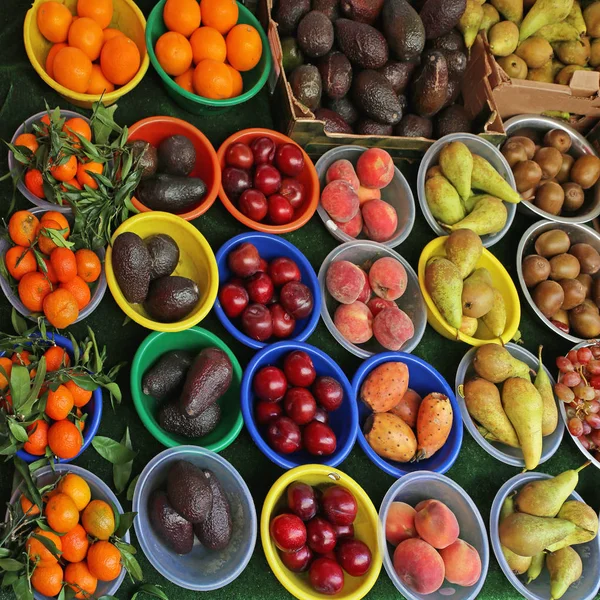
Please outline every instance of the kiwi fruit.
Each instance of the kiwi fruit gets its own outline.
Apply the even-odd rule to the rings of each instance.
[[[577,335],[585,339],[597,338],[600,333],[600,315],[589,306],[585,304],[576,307],[569,312],[569,319],[570,325],[576,334]]]
[[[600,306],[600,278],[594,278],[593,280],[592,291],[592,298],[595,303],[599,308]]]
[[[592,298],[592,294],[593,280],[590,274],[580,273],[576,279],[583,285],[586,291],[586,298]]]
[[[444,176],[440,166],[439,165],[435,165],[435,166],[429,168],[426,173],[425,179],[427,180],[432,178],[435,176],[439,175]]]
[[[582,305],[590,307],[592,310],[598,314],[600,314],[600,310],[594,301],[591,299],[586,298],[582,304]]]
[[[600,175],[600,160],[598,157],[591,155],[585,155],[578,158],[573,165],[570,172],[570,178],[572,182],[577,183],[585,190],[590,188],[596,184]]]
[[[537,163],[531,160],[525,160],[515,165],[513,172],[515,179],[517,190],[521,193],[533,188],[535,189],[542,177],[542,169]]]
[[[563,154],[569,151],[571,147],[571,139],[568,133],[559,129],[554,129],[547,132],[544,137],[543,142],[545,146],[556,148],[559,152]]]
[[[549,319],[560,309],[564,300],[564,292],[562,287],[555,281],[546,280],[538,284],[534,290],[533,289],[532,297],[535,304],[545,317]]]
[[[556,148],[550,147],[543,147],[536,151],[533,160],[542,168],[542,179],[553,179],[558,173],[562,165],[562,155]]]
[[[547,181],[536,190],[535,200],[534,202],[537,207],[544,211],[553,215],[559,215],[562,209],[564,201],[564,192],[560,184],[553,181]]]
[[[579,184],[572,182],[568,182],[566,183],[562,183],[562,187],[564,192],[564,199],[563,208],[565,211],[572,212],[577,211],[583,204],[585,199],[585,195],[583,190]]]
[[[512,170],[517,163],[527,160],[527,154],[525,148],[520,144],[516,142],[511,142],[510,140],[504,144],[501,151],[508,163]]]
[[[562,279],[574,279],[580,274],[580,264],[576,257],[570,254],[564,253],[553,257],[549,260],[551,269],[549,277],[555,281],[559,281]]]
[[[593,275],[600,269],[600,255],[596,249],[587,243],[578,243],[571,246],[569,253],[579,260],[580,268],[580,272],[584,274]]]
[[[569,250],[571,244],[569,236],[565,231],[558,229],[543,232],[535,241],[535,250],[537,254],[546,258],[550,258],[557,255],[565,253]]]
[[[525,257],[522,263],[522,272],[525,283],[528,288],[532,288],[549,277],[551,268],[549,261],[545,258],[535,254]]]
[[[527,155],[527,159],[530,160],[534,158],[535,152],[535,142],[530,138],[526,136],[521,135],[519,136],[514,136],[510,138],[507,142],[515,142],[523,145],[526,151]]]
[[[564,279],[559,281],[559,285],[563,288],[564,296],[563,304],[561,308],[565,310],[570,310],[581,304],[585,299],[585,288],[581,282],[576,279]]]
[[[563,159],[561,167],[555,178],[559,183],[565,183],[569,181],[569,177],[571,168],[575,161],[574,157],[566,153],[562,155]]]
[[[561,329],[564,329],[567,333],[570,329],[569,325],[569,321],[568,314],[565,310],[561,308],[551,317],[551,321],[552,321],[554,325],[558,326],[558,324],[562,325]]]
[[[530,188],[530,189],[520,193],[522,200],[529,201],[533,200],[535,198],[535,194],[536,188]]]

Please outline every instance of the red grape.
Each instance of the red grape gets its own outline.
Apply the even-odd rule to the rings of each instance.
[[[600,429],[600,414],[597,414],[594,413],[586,415],[585,420],[593,429]]]
[[[592,375],[599,375],[600,373],[600,360],[594,358],[589,361],[586,366],[587,371]]]
[[[573,388],[573,392],[574,392],[576,396],[586,401],[592,401],[595,397],[595,391],[592,387],[585,385],[581,381],[581,383]]]
[[[600,375],[593,375],[589,381],[589,384],[597,390],[600,390]]]
[[[566,373],[574,371],[573,363],[567,358],[561,356],[556,359],[556,366],[562,373]]]
[[[588,435],[592,432],[592,428],[590,424],[586,421],[583,421],[583,434],[584,436]]]
[[[573,401],[575,397],[573,390],[561,382],[562,383],[557,383],[554,387],[554,393],[562,402],[569,403]]]
[[[581,420],[577,417],[574,417],[568,420],[568,428],[570,433],[575,437],[580,437],[583,433],[583,425]]]
[[[592,443],[590,439],[584,435],[583,435],[578,438],[579,443],[580,442],[584,449],[588,450],[592,448]]]
[[[600,412],[600,402],[596,399],[588,403],[587,408],[588,413],[596,414]]]
[[[577,350],[571,349],[567,354],[567,359],[571,361],[574,364],[578,362],[578,359]]]
[[[564,374],[561,380],[566,386],[573,388],[579,385],[581,381],[581,377],[578,372],[568,372]]]
[[[582,347],[584,348],[580,348],[577,352],[577,361],[582,364],[587,364],[593,357],[591,349],[588,347]]]
[[[594,358],[599,359],[600,357],[600,345],[597,344],[591,347],[591,349],[592,353]]]
[[[593,430],[590,435],[590,439],[596,448],[600,448],[600,430]]]

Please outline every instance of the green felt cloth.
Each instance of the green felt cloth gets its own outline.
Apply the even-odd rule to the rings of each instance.
[[[29,3],[24,0],[2,0],[0,15],[0,137],[7,141],[23,120],[44,108],[43,98],[52,106],[74,109],[42,82],[28,62],[22,42],[22,25]],[[222,114],[191,115],[178,108],[166,94],[151,66],[146,76],[137,88],[119,102],[116,118],[122,126],[152,115],[172,115],[188,120],[204,132],[216,147],[233,132],[248,127],[272,127],[268,95],[265,91],[250,102]],[[502,483],[519,472],[517,468],[502,464],[484,452],[466,432],[458,460],[447,474],[466,489],[480,509],[487,525],[492,500]],[[75,336],[84,336],[87,324],[94,329],[100,343],[108,345],[109,362],[131,361],[138,346],[150,332],[131,322],[123,327],[124,316],[108,291],[100,306],[87,321],[69,328]],[[134,462],[134,474],[139,473],[150,459],[163,449],[146,430],[137,415],[129,393],[129,369],[125,367],[118,380],[125,397],[114,414],[106,398],[99,434],[120,440],[128,424],[134,448],[139,452]],[[221,454],[240,471],[252,490],[259,516],[264,496],[282,471],[261,454],[244,429],[236,441]],[[226,588],[202,596],[217,600],[267,599],[291,597],[273,576],[264,557],[259,538],[252,560],[242,575]],[[428,327],[415,353],[435,366],[453,387],[456,369],[468,346],[446,340]],[[357,480],[368,493],[377,508],[394,479],[376,468],[357,446],[339,468]],[[285,237],[303,251],[317,271],[324,257],[337,245],[316,215],[305,227]],[[533,317],[524,304],[521,326],[525,347],[534,353],[541,342],[545,347],[546,365],[553,371],[554,357],[568,350],[569,345],[542,325]],[[194,222],[216,251],[226,240],[245,229],[217,201],[208,213]],[[515,253],[520,236],[531,223],[530,219],[518,212],[510,232],[492,250],[516,280]],[[361,360],[341,349],[321,321],[309,342],[330,354],[351,378]],[[421,250],[434,236],[418,209],[417,219],[409,239],[397,249],[416,269]],[[488,600],[507,600],[518,596],[505,578],[492,554],[486,583],[479,597]],[[539,470],[553,474],[581,465],[584,458],[566,435],[559,452]],[[196,593],[178,588],[159,575],[139,552],[145,582],[161,584],[171,600],[189,600],[198,597]],[[217,334],[234,349],[242,365],[246,365],[254,353],[228,335],[211,312],[200,325]],[[596,511],[600,508],[598,471],[592,467],[583,472],[578,490]],[[112,481],[111,468],[91,447],[75,463],[92,471],[107,481]],[[399,594],[382,568],[379,580],[368,597],[377,600],[397,598]],[[8,500],[12,478],[12,467],[3,464],[0,468],[0,500]],[[10,331],[10,306],[5,298],[0,298],[0,329]],[[11,183],[0,184],[0,215],[5,215],[12,191]],[[116,596],[121,599],[130,598],[137,586],[126,579]],[[416,166],[400,165],[415,190]],[[0,173],[6,173],[7,154],[3,144],[0,150]],[[154,5],[153,0],[140,0],[139,4],[146,16]],[[13,596],[8,591],[0,590],[0,600]],[[19,198],[18,208],[27,208],[26,200]],[[131,506],[122,495],[121,500],[127,510]]]

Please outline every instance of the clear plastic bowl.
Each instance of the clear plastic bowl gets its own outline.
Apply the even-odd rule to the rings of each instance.
[[[416,211],[414,198],[409,184],[399,169],[395,167],[394,176],[390,184],[381,191],[381,198],[394,208],[398,217],[398,224],[394,237],[382,244],[393,249],[407,239],[414,225]],[[321,190],[325,187],[327,170],[333,162],[343,159],[349,160],[355,167],[359,157],[368,149],[361,146],[342,146],[327,151],[315,164],[320,183]],[[333,237],[342,242],[348,242],[356,239],[339,229],[335,223],[319,203],[317,210],[321,219]],[[362,232],[357,239],[368,239]]]
[[[333,321],[333,316],[339,303],[328,293],[325,282],[327,271],[331,263],[340,260],[346,260],[362,267],[382,257],[391,257],[399,261],[405,268],[407,275],[407,287],[403,296],[396,301],[397,305],[409,316],[413,323],[414,329],[414,334],[412,338],[406,341],[401,350],[408,353],[415,349],[423,336],[427,322],[427,315],[424,301],[421,293],[417,276],[408,262],[396,252],[383,244],[366,240],[356,240],[342,244],[334,249],[323,261],[318,275],[321,298],[321,315],[325,324],[332,335],[340,345],[353,354],[364,359],[378,353],[388,351],[373,337],[366,344],[356,345],[345,339],[339,332]]]
[[[521,448],[514,448],[498,442],[490,442],[482,436],[468,412],[464,398],[460,392],[465,381],[477,375],[472,365],[477,349],[473,347],[465,354],[458,367],[455,380],[455,386],[456,398],[460,408],[465,426],[475,441],[489,454],[503,463],[518,467],[525,467]],[[559,449],[564,433],[564,423],[559,419],[556,429],[552,434],[544,437],[540,465],[550,459]],[[519,345],[512,343],[507,343],[505,347],[513,357],[527,364],[533,369],[537,371],[538,365],[538,358]],[[556,382],[548,369],[544,367],[553,387]],[[563,403],[555,398],[556,403],[560,408]]]
[[[529,472],[516,475],[505,483],[499,490],[493,501],[490,516],[490,536],[494,553],[503,573],[519,594],[528,600],[547,600],[550,596],[550,583],[548,571],[544,568],[539,577],[526,586],[524,581],[514,574],[508,565],[502,551],[498,533],[499,516],[504,500],[515,491],[519,489],[527,483],[537,480],[549,479],[553,476],[543,473]],[[568,588],[567,592],[562,596],[562,600],[592,600],[599,591],[600,581],[600,536],[584,544],[578,544],[571,547],[580,555],[583,565],[583,573],[581,578]],[[574,491],[568,499],[583,501],[582,497]]]
[[[424,216],[432,230],[439,236],[448,235],[448,231],[441,226],[432,214],[426,201],[425,188],[426,174],[429,168],[438,164],[438,157],[443,147],[449,143],[459,141],[463,143],[474,153],[486,159],[511,186],[516,191],[516,183],[510,166],[500,151],[489,142],[475,135],[464,133],[454,133],[443,137],[434,143],[426,152],[420,164],[417,180],[417,187],[419,203]],[[489,248],[501,240],[509,229],[516,213],[517,204],[505,202],[507,213],[507,219],[505,225],[498,233],[481,236],[483,246]]]
[[[436,473],[422,471],[409,474],[396,481],[390,488],[383,499],[379,512],[381,526],[379,532],[379,541],[385,568],[394,585],[406,600],[443,600],[451,596],[455,600],[475,600],[485,582],[489,564],[489,546],[485,525],[477,506],[463,488],[446,476]],[[390,505],[397,500],[413,506],[426,499],[435,499],[447,505],[457,518],[460,528],[459,538],[472,545],[479,552],[482,568],[481,575],[477,583],[469,588],[451,584],[445,580],[441,588],[432,594],[419,594],[407,588],[397,575],[393,565],[393,553],[392,546],[388,544],[385,538],[385,525]]]
[[[241,475],[230,463],[216,453],[197,446],[181,446],[165,450],[153,458],[144,468],[136,485],[133,501],[133,511],[138,512],[134,524],[137,537],[144,554],[157,571],[171,582],[183,588],[201,592],[220,589],[235,580],[245,569],[252,555],[257,537],[257,517],[252,495]],[[213,470],[230,502],[233,525],[233,535],[228,547],[221,551],[206,550],[195,538],[192,552],[186,555],[179,555],[167,547],[156,533],[151,523],[152,518],[148,510],[148,498],[154,490],[165,487],[169,467],[179,460],[186,460],[201,468]]]

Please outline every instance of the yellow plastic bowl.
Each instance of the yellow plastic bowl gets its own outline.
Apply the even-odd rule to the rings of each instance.
[[[23,32],[25,48],[29,59],[33,67],[38,74],[49,86],[74,105],[83,108],[90,109],[95,101],[100,101],[101,95],[84,94],[72,91],[59,84],[48,75],[45,70],[46,57],[53,44],[44,38],[37,27],[37,12],[41,4],[51,0],[35,0],[31,8],[26,15]],[[139,70],[132,80],[123,86],[102,96],[102,103],[106,106],[113,104],[121,97],[131,91],[141,80],[149,67],[149,58],[146,51],[145,38],[146,21],[141,11],[132,0],[113,0],[113,17],[109,27],[118,29],[134,41],[140,52],[141,62]],[[55,0],[65,5],[76,16],[77,0]]]
[[[452,340],[459,340],[473,346],[480,346],[491,342],[505,344],[512,340],[518,330],[521,314],[519,297],[515,286],[510,276],[499,260],[490,252],[484,248],[482,256],[477,264],[477,268],[485,267],[491,275],[494,286],[503,296],[507,312],[507,319],[505,331],[500,338],[480,339],[466,335],[451,326],[444,320],[426,289],[425,282],[425,268],[430,258],[437,256],[445,256],[444,246],[447,236],[442,236],[431,241],[423,250],[420,257],[418,267],[418,275],[419,283],[427,308],[427,321],[441,335]]]
[[[357,482],[341,471],[324,465],[310,464],[289,470],[277,480],[271,488],[264,502],[261,516],[260,531],[263,549],[269,565],[278,580],[291,594],[300,600],[324,600],[332,597],[315,592],[310,586],[307,575],[293,573],[284,566],[269,531],[271,520],[284,505],[286,490],[291,483],[298,481],[314,486],[326,484],[337,484],[346,487],[356,498],[358,505],[358,513],[354,525],[355,537],[367,544],[372,553],[372,564],[367,574],[358,578],[352,577],[344,573],[345,581],[343,590],[335,596],[336,600],[359,600],[367,595],[377,580],[382,566],[382,559],[378,542],[380,524],[377,511],[368,495]]]
[[[218,270],[214,254],[208,242],[196,228],[180,217],[166,212],[153,211],[139,214],[128,219],[114,232],[112,243],[120,233],[134,232],[143,239],[159,232],[170,235],[178,244],[180,251],[180,260],[173,274],[189,278],[197,283],[200,291],[200,299],[194,311],[183,320],[172,323],[163,323],[150,319],[141,304],[131,304],[125,298],[116,280],[112,264],[112,246],[107,247],[105,267],[108,286],[115,300],[124,313],[137,323],[151,330],[167,332],[176,332],[186,330],[200,322],[210,311],[216,299],[218,288]]]

